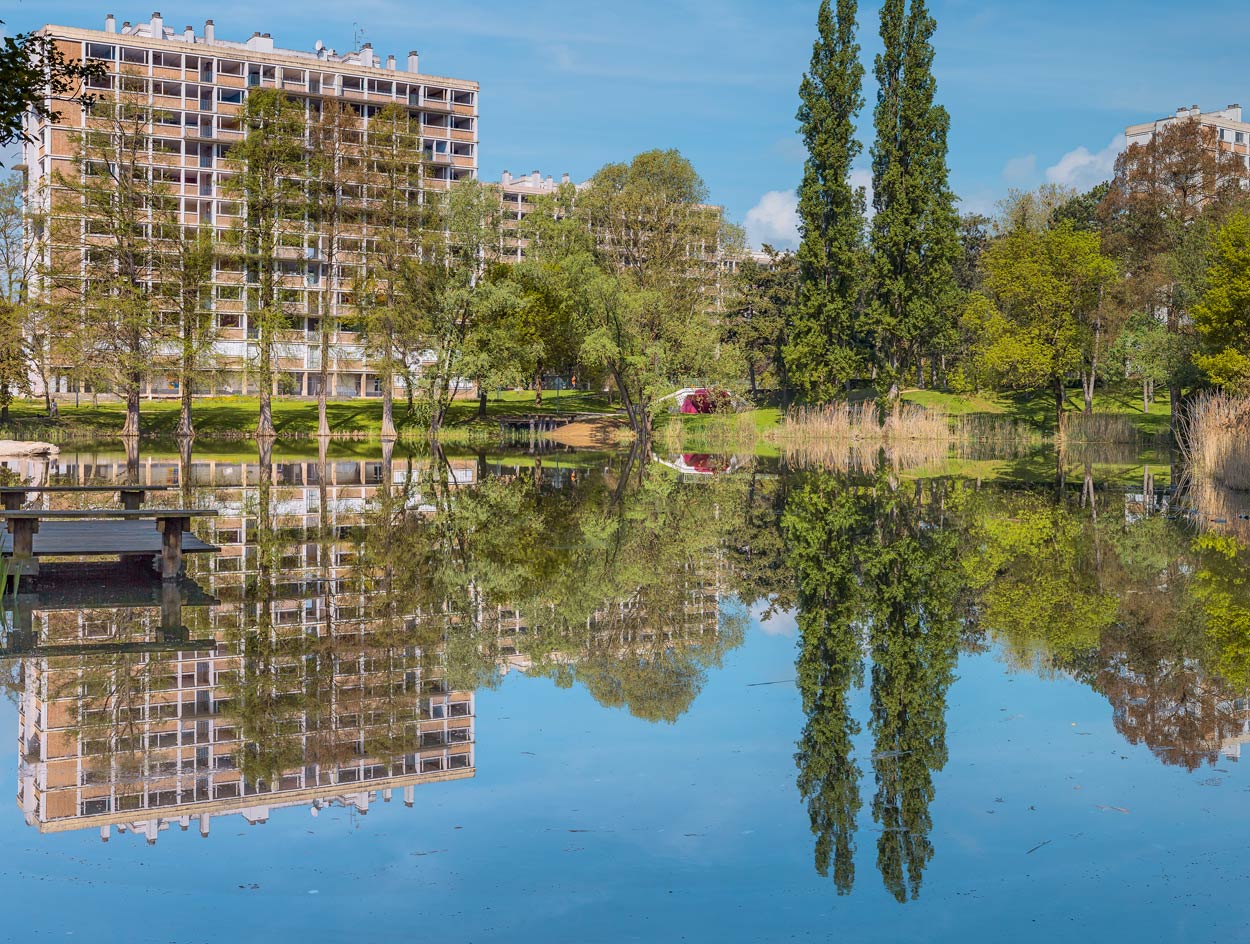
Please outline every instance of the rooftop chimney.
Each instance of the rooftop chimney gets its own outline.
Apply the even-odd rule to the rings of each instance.
[[[562,174],[561,183],[566,184],[570,183],[571,179],[570,174],[566,172]]]
[[[367,67],[372,67],[374,64],[374,56],[371,43],[365,42],[360,51],[361,64]]]
[[[252,36],[247,40],[246,44],[247,48],[254,50],[272,52],[274,48],[272,38],[266,34],[258,32],[254,32]]]
[[[419,72],[419,57],[416,50],[413,50],[408,53],[407,60],[407,71],[411,73],[415,73]]]
[[[163,21],[160,12],[157,11],[152,13],[151,22],[151,34],[152,38],[163,38]]]
[[[130,29],[131,23],[128,21],[124,21],[122,25],[122,33],[126,33],[126,31]]]
[[[105,18],[105,32],[112,33],[116,33],[116,21],[113,13],[108,13]]]
[[[510,185],[512,181],[512,175],[508,170],[504,170],[502,174],[501,181],[504,186]]]
[[[540,184],[541,180],[541,174],[539,170],[535,170],[531,172],[530,179],[532,184],[536,186]]]
[[[393,71],[396,70],[396,58],[393,54],[388,56],[386,62],[386,68]]]
[[[184,28],[184,40],[188,43],[194,43],[195,37],[193,28],[189,25]]]
[[[214,22],[211,18],[205,21],[204,34],[204,42],[210,44],[215,41],[215,27]]]

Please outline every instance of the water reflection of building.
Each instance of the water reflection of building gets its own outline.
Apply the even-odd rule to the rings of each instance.
[[[190,465],[192,481],[211,490],[205,501],[224,512],[211,526],[224,551],[196,575],[219,600],[205,607],[182,607],[190,638],[212,641],[204,650],[39,656],[24,662],[20,713],[20,805],[29,824],[45,832],[98,827],[106,840],[113,828],[145,836],[149,842],[174,825],[208,835],[213,816],[240,814],[251,824],[266,822],[272,810],[296,806],[345,806],[362,813],[399,791],[410,806],[419,785],[474,776],[474,694],[448,688],[440,641],[421,639],[411,616],[382,614],[376,584],[361,575],[350,531],[360,523],[384,476],[381,462],[330,462],[323,487],[314,462],[274,465],[268,513],[262,522],[257,503],[255,464],[199,462]],[[33,638],[62,645],[161,638],[161,607],[35,609],[28,617]],[[62,463],[54,472],[59,481],[113,481],[125,470],[111,463]],[[146,484],[180,484],[178,462],[144,462],[140,477]],[[278,544],[266,574],[259,550],[268,541]],[[456,480],[472,480],[471,468],[453,470]]]

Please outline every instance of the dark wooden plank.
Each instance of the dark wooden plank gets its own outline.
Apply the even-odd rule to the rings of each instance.
[[[73,510],[0,510],[0,519],[28,520],[85,519],[131,519],[154,520],[164,518],[217,517],[218,511],[211,509],[182,509],[149,508],[145,509],[95,509]]]
[[[162,545],[162,535],[149,522],[141,520],[95,521],[44,521],[33,539],[33,553],[35,557],[58,556],[95,556],[133,554],[138,555],[160,553]],[[182,536],[182,553],[215,553],[221,549],[185,532]],[[0,553],[7,555],[12,554],[12,536],[6,533],[0,536]]]

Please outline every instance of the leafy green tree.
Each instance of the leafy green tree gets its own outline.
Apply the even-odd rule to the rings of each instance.
[[[166,317],[167,299],[182,276],[166,243],[182,239],[179,196],[158,178],[148,153],[154,114],[144,95],[128,88],[130,76],[122,75],[119,94],[97,100],[83,130],[75,134],[73,171],[57,174],[51,210],[52,242],[46,276],[54,287],[53,304],[61,309],[56,334],[72,334],[74,345],[57,344],[69,371],[87,375],[126,398],[126,419],[121,436],[135,440],[140,434],[140,404],[144,383],[172,363],[167,351],[176,340],[176,318]]]
[[[818,13],[818,33],[809,68],[800,85],[801,105],[797,116],[808,153],[798,203],[802,241],[798,250],[799,290],[788,329],[784,353],[788,373],[794,384],[811,400],[826,401],[838,396],[861,370],[864,360],[857,331],[863,279],[865,216],[865,193],[851,182],[852,165],[862,149],[855,137],[855,119],[864,103],[862,84],[864,72],[855,38],[857,0],[838,0],[835,13],[829,0],[822,0]]]
[[[1073,188],[1058,184],[1046,183],[1034,190],[1024,191],[1012,188],[1007,196],[998,202],[998,230],[1006,234],[1021,229],[1037,232],[1047,229],[1052,225],[1058,212],[1077,197],[1077,191]]]
[[[880,32],[884,47],[874,63],[879,87],[874,117],[875,137],[872,154],[874,210],[870,239],[871,262],[870,297],[864,324],[873,337],[877,382],[890,406],[898,406],[905,373],[914,368],[922,381],[922,358],[935,356],[939,348],[952,342],[958,300],[953,271],[959,255],[958,220],[948,179],[947,158],[948,113],[936,101],[932,38],[937,25],[922,0],[885,0],[882,6]]]
[[[719,208],[708,205],[706,186],[691,164],[676,151],[652,151],[638,155],[628,164],[610,164],[599,171],[577,201],[575,211],[594,239],[594,270],[575,260],[569,268],[578,273],[579,295],[588,315],[588,331],[580,353],[583,363],[605,370],[617,387],[634,432],[641,438],[650,434],[650,403],[657,397],[691,381],[729,383],[746,373],[732,348],[722,344],[723,270],[726,255],[740,248],[741,233],[727,228]]]
[[[466,379],[482,371],[474,356],[483,349],[474,337],[474,330],[496,324],[520,303],[519,293],[502,258],[504,242],[501,205],[496,190],[469,178],[453,184],[440,211],[443,228],[427,259],[415,260],[406,269],[408,301],[415,314],[413,353],[428,352],[431,361],[422,364],[420,383],[431,434],[438,433],[452,401],[466,384]]]
[[[740,270],[742,290],[737,303],[725,316],[725,335],[727,340],[739,346],[745,358],[752,393],[757,392],[762,381],[767,388],[788,391],[792,384],[784,355],[799,287],[799,275],[796,257],[791,253],[779,253],[770,246],[764,246],[767,262],[761,263],[750,257],[744,260]]]
[[[327,400],[332,385],[331,364],[340,293],[351,288],[350,281],[342,276],[345,241],[354,237],[354,224],[362,210],[365,165],[362,155],[364,128],[360,115],[352,104],[326,98],[309,106],[314,109],[309,129],[309,149],[307,199],[308,224],[315,255],[309,264],[309,274],[319,288],[317,318],[318,348],[318,436],[324,438],[330,434],[327,412]]]
[[[1141,384],[1143,413],[1148,413],[1155,396],[1156,385],[1164,385],[1177,372],[1176,359],[1189,356],[1186,350],[1177,351],[1176,336],[1152,313],[1137,313],[1130,317],[1124,329],[1109,352],[1109,360],[1124,378],[1137,381]]]
[[[1173,349],[1191,349],[1196,345],[1191,309],[1203,297],[1208,245],[1215,229],[1244,199],[1250,172],[1240,156],[1218,146],[1215,129],[1191,119],[1169,123],[1144,143],[1131,145],[1117,159],[1114,180],[1099,210],[1106,247],[1125,273],[1128,302],[1132,309],[1155,313],[1173,336]],[[1202,380],[1188,356],[1173,359],[1167,385],[1172,411],[1173,434],[1177,434],[1186,390]]]
[[[90,80],[101,78],[106,74],[102,63],[73,60],[66,57],[52,36],[34,32],[27,32],[4,38],[0,46],[0,150],[25,137],[23,123],[28,113],[32,113],[39,119],[57,124],[61,117],[60,104],[76,104],[89,109],[96,99],[86,88]]]
[[[1076,193],[1053,209],[1049,222],[1052,226],[1066,221],[1071,222],[1075,229],[1085,231],[1101,231],[1105,221],[1100,213],[1100,209],[1112,186],[1109,181],[1105,181],[1082,193]]]
[[[1216,386],[1238,393],[1250,391],[1250,213],[1238,212],[1216,233],[1211,251],[1205,292],[1191,312],[1203,348],[1193,359]]]
[[[24,197],[25,179],[21,173],[13,173],[0,182],[0,422],[8,422],[10,404],[16,394],[30,392],[30,361],[28,355],[28,331],[32,324],[38,288],[38,266],[46,250],[46,215],[33,207],[28,215]]]
[[[259,417],[256,436],[273,437],[272,397],[277,387],[275,363],[280,353],[280,336],[289,326],[291,311],[286,295],[289,280],[282,271],[283,252],[294,249],[302,256],[304,237],[305,112],[303,106],[278,89],[257,88],[249,92],[242,115],[244,136],[229,149],[227,162],[234,173],[226,178],[224,190],[241,204],[240,224],[229,234],[235,251],[242,257],[245,271],[248,335],[255,340],[252,367],[259,396]]]
[[[215,230],[211,225],[193,226],[171,222],[160,231],[159,249],[167,266],[173,264],[174,273],[165,279],[166,313],[177,326],[178,353],[176,363],[180,401],[180,415],[177,431],[178,438],[188,439],[194,436],[193,409],[193,390],[215,363],[213,342],[217,334],[211,305],[213,264],[217,248]]]
[[[419,126],[405,108],[393,104],[384,107],[369,120],[360,152],[362,166],[361,181],[370,224],[371,252],[367,252],[353,291],[367,350],[382,390],[382,438],[396,438],[393,409],[395,380],[407,370],[410,352],[420,349],[420,318],[428,312],[429,301],[420,290],[415,295],[408,290],[422,286],[422,280],[411,278],[410,268],[435,255],[441,196],[424,192],[422,185],[426,173]]]
[[[973,351],[977,370],[1014,389],[1049,388],[1053,391],[1057,423],[1062,423],[1068,378],[1082,369],[1095,338],[1094,323],[1105,287],[1116,277],[1115,263],[1101,253],[1098,234],[1076,231],[1069,222],[1040,232],[1022,228],[1004,235],[986,251],[984,291],[972,295],[964,314],[965,329],[980,340]]]

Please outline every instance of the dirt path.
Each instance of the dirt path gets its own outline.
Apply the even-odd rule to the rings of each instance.
[[[628,434],[628,425],[624,418],[619,416],[606,416],[600,419],[585,420],[569,424],[561,428],[544,434],[544,438],[565,445],[577,448],[599,448],[616,445]]]

